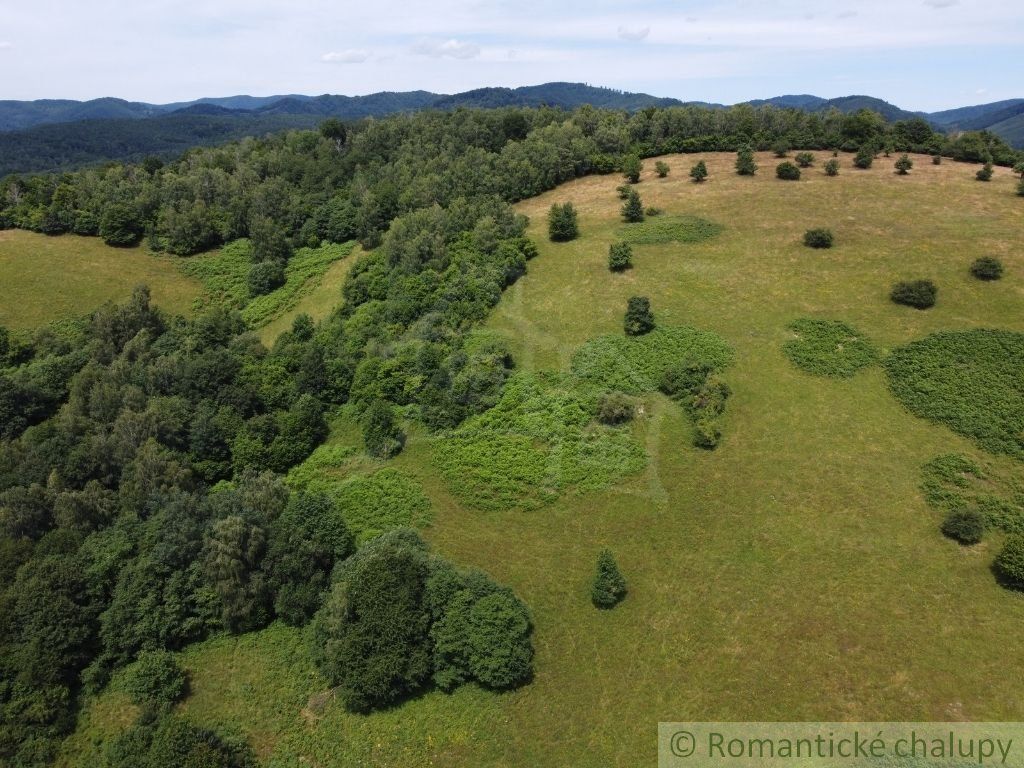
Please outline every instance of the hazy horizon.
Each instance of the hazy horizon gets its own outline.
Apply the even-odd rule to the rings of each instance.
[[[157,104],[242,94],[261,96],[293,93],[362,95],[373,92],[424,90],[450,94],[487,86],[512,87],[556,81],[581,82],[691,101],[735,103],[790,93],[809,93],[828,98],[853,94],[873,95],[910,110],[927,112],[1024,96],[1018,75],[1024,68],[1021,39],[1024,11],[1011,0],[909,0],[812,3],[808,0],[687,2],[648,0],[628,5],[604,1],[563,4],[555,8],[537,1],[484,3],[467,0],[439,0],[431,5],[383,0],[368,7],[308,0],[284,4],[275,0],[156,1],[126,7],[114,0],[98,0],[85,6],[65,0],[44,0],[29,7],[7,8],[0,29],[0,64],[6,73],[2,99],[90,99],[108,96]]]

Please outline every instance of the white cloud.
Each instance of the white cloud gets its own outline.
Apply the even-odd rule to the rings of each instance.
[[[368,60],[371,55],[369,51],[362,49],[347,49],[340,51],[334,51],[323,54],[321,58],[322,62],[353,64],[362,63]]]
[[[449,57],[462,60],[474,58],[480,55],[481,51],[479,46],[472,43],[459,41],[453,38],[448,40],[424,39],[415,44],[412,49],[413,53],[434,58]]]
[[[634,29],[623,26],[619,26],[617,32],[620,39],[628,41],[637,42],[642,41],[648,37],[650,30],[650,26]]]
[[[956,5],[959,0],[924,0],[924,4],[936,9],[944,9]]]

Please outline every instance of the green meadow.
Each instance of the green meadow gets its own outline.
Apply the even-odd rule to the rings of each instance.
[[[191,694],[179,707],[188,717],[247,736],[268,766],[632,766],[653,764],[659,720],[1016,720],[1023,719],[1024,595],[999,587],[989,568],[1004,534],[995,529],[978,546],[962,547],[939,532],[943,514],[922,492],[923,467],[941,454],[968,456],[1007,487],[1024,477],[1024,467],[1010,453],[988,453],[964,430],[913,415],[893,396],[882,361],[895,349],[936,332],[985,328],[1024,332],[1024,205],[1011,172],[998,168],[992,183],[975,182],[975,167],[918,156],[908,177],[893,173],[894,158],[878,158],[870,170],[856,170],[846,154],[838,177],[824,175],[825,152],[797,183],[775,179],[775,158],[761,152],[756,177],[737,177],[732,153],[664,157],[672,172],[661,180],[648,159],[637,192],[662,213],[640,225],[621,223],[618,175],[586,177],[520,204],[540,253],[491,314],[485,329],[509,341],[520,381],[548,382],[534,401],[571,409],[573,364],[587,342],[621,333],[626,301],[633,295],[649,296],[657,327],[690,328],[725,342],[720,375],[731,389],[714,451],[693,447],[693,419],[678,403],[647,387],[636,388],[636,418],[627,426],[596,435],[566,417],[560,434],[526,430],[532,448],[580,458],[586,446],[635,445],[613,475],[590,483],[576,464],[556,470],[534,504],[504,506],[445,466],[454,443],[489,436],[485,419],[470,433],[436,436],[413,426],[404,453],[385,463],[364,457],[357,427],[344,408],[334,419],[329,443],[294,473],[291,482],[347,485],[359,528],[413,522],[441,554],[512,587],[533,611],[535,679],[516,691],[496,695],[468,685],[449,695],[435,691],[370,716],[346,713],[310,664],[302,631],[279,625],[241,637],[218,637],[188,648],[180,658],[193,677]],[[88,703],[76,733],[65,743],[62,766],[94,766],[104,742],[132,721],[135,711],[116,682]],[[802,319],[835,321],[819,350],[858,341],[855,363],[796,366],[790,356],[809,327]],[[597,611],[589,600],[596,554],[611,547],[630,591],[613,611]],[[889,302],[894,281],[930,278],[939,288],[936,306],[922,311]],[[548,242],[546,213],[553,203],[572,202],[579,212],[580,237],[567,243]],[[649,226],[631,233],[633,268],[619,274],[608,270],[608,249],[628,228]],[[979,282],[967,270],[979,256],[996,256],[1007,268],[1000,281]],[[386,484],[396,484],[416,510],[407,519],[375,498]],[[819,251],[802,245],[805,229],[831,228],[835,247]],[[707,161],[709,179],[697,185],[686,174],[698,158]],[[330,308],[330,296],[304,293],[316,317]],[[344,274],[336,264],[325,273],[339,285]]]

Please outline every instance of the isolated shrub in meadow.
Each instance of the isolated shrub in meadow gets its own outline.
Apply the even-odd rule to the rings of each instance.
[[[1024,181],[1024,160],[1015,163],[1012,169],[1014,173],[1020,176],[1022,181]]]
[[[824,165],[824,171],[827,176],[835,177],[839,175],[840,163],[838,159],[833,158],[827,161]]]
[[[942,155],[938,153],[932,154],[932,165],[941,165],[942,161]]]
[[[832,230],[821,228],[815,228],[806,231],[803,238],[803,242],[805,246],[818,249],[823,249],[832,248],[834,239]]]
[[[670,166],[663,161],[658,160],[655,164],[655,168],[658,178],[666,178],[670,171]]]
[[[622,172],[628,183],[635,184],[639,182],[643,167],[643,163],[636,154],[631,154],[624,157],[622,163]]]
[[[789,152],[789,144],[783,139],[779,139],[772,144],[772,151],[777,158],[786,158]]]
[[[985,527],[984,519],[979,511],[972,509],[952,511],[942,523],[941,529],[943,534],[964,545],[971,545],[979,543],[983,538]]]
[[[644,213],[646,217],[653,217],[658,216],[662,213],[662,209],[658,207],[654,206],[648,206],[644,209]]]
[[[892,289],[890,295],[891,300],[895,303],[913,307],[919,309],[926,309],[935,305],[937,294],[937,288],[931,280],[923,279],[911,281],[902,281],[895,284]]]
[[[799,167],[804,168],[811,167],[814,163],[815,158],[813,154],[809,152],[800,152],[795,155],[795,161]]]
[[[632,267],[632,249],[628,242],[617,242],[609,245],[609,253],[608,262],[610,271],[622,271]]]
[[[599,553],[591,593],[591,598],[594,605],[601,609],[609,609],[615,606],[625,597],[627,590],[627,583],[618,568],[611,550],[605,549]]]
[[[603,423],[612,426],[623,424],[633,419],[635,411],[634,401],[622,392],[606,392],[599,397],[597,407],[597,419]]]
[[[1019,589],[1024,588],[1024,534],[1012,534],[1007,537],[1001,550],[993,563],[993,568],[1000,581],[1007,586]]]
[[[620,200],[626,200],[629,196],[631,188],[628,184],[624,184],[616,187],[616,191],[618,196]]]
[[[737,151],[737,158],[735,164],[736,171],[738,175],[747,175],[751,176],[755,175],[757,168],[752,147],[746,146]]]
[[[899,175],[907,175],[913,166],[913,162],[908,154],[904,154],[895,162],[894,166],[896,171]]]
[[[801,176],[801,171],[793,162],[786,161],[777,165],[776,172],[777,178],[783,180],[799,180]]]
[[[976,174],[976,179],[979,181],[987,182],[991,180],[993,176],[993,163],[990,161],[985,163],[983,167]]]
[[[795,366],[804,371],[818,376],[849,377],[878,360],[879,354],[873,344],[854,328],[840,321],[804,318],[791,322],[788,327],[796,337],[783,344],[783,352]]]
[[[399,454],[404,446],[405,435],[395,421],[393,411],[390,405],[382,400],[375,400],[362,416],[363,437],[367,450],[374,457],[387,459]]]
[[[622,208],[622,217],[625,222],[630,223],[636,223],[644,221],[644,208],[639,194],[635,190],[631,190]]]
[[[980,257],[973,262],[970,268],[970,273],[975,277],[981,280],[991,281],[1001,279],[1004,269],[1001,261],[993,257]]]
[[[649,298],[636,296],[629,298],[624,318],[624,330],[627,336],[639,336],[649,332],[655,328],[654,316],[651,310]]]
[[[141,652],[138,658],[126,671],[124,687],[134,703],[139,706],[159,709],[168,708],[183,697],[187,693],[188,683],[186,674],[177,661],[173,653],[163,650]]]
[[[692,167],[689,173],[690,176],[695,183],[703,182],[708,176],[708,170],[705,161],[701,160]]]
[[[862,169],[868,169],[872,166],[876,152],[874,146],[868,145],[864,145],[858,149],[853,161],[855,167]]]
[[[571,201],[561,205],[552,203],[548,216],[549,239],[555,242],[564,242],[574,240],[578,235],[577,213]]]
[[[721,438],[721,431],[716,420],[712,418],[701,416],[695,421],[694,428],[694,445],[705,450],[712,450],[717,446]]]

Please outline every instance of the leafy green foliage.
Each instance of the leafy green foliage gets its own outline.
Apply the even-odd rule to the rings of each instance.
[[[642,202],[638,193],[631,189],[622,208],[622,217],[625,222],[630,223],[636,223],[643,222],[644,218],[644,210]]]
[[[128,247],[136,244],[141,238],[143,229],[137,213],[132,207],[124,203],[115,203],[105,207],[99,226],[99,234],[107,245],[122,247]]]
[[[941,529],[944,535],[964,545],[971,545],[979,543],[983,537],[985,528],[983,515],[977,509],[966,509],[951,512],[942,523]]]
[[[840,161],[834,158],[827,161],[823,166],[826,176],[834,177],[839,175],[840,167]]]
[[[682,215],[684,216],[666,216],[655,221],[646,221],[638,225],[620,228],[617,233],[621,239],[633,245],[652,245],[674,243],[694,244],[706,241],[718,235],[724,229],[721,225],[699,217]]]
[[[780,138],[772,143],[772,151],[776,158],[786,158],[790,149],[789,141],[784,138]]]
[[[163,650],[143,652],[133,664],[126,670],[123,685],[136,705],[160,709],[168,708],[179,700],[188,692],[188,678],[173,654]]]
[[[248,291],[251,297],[261,296],[269,293],[284,284],[285,280],[284,268],[281,262],[269,260],[256,263],[251,266],[247,278]]]
[[[575,379],[563,376],[516,374],[510,379],[497,406],[467,421],[458,429],[434,443],[435,460],[451,490],[467,504],[484,510],[535,509],[552,502],[565,492],[583,492],[605,488],[622,477],[642,469],[646,463],[644,449],[627,430],[592,424],[596,409],[595,398],[584,393]]]
[[[1002,262],[994,257],[980,257],[973,262],[970,268],[970,273],[978,279],[988,281],[1001,279],[1004,269]]]
[[[894,166],[896,171],[899,175],[907,175],[913,166],[913,162],[908,154],[904,154],[895,162]]]
[[[791,323],[788,327],[795,336],[783,345],[783,351],[793,364],[802,370],[815,375],[837,377],[849,377],[878,361],[880,356],[873,344],[854,328],[840,321],[801,318]]]
[[[617,391],[633,395],[656,391],[666,370],[675,364],[706,363],[718,371],[731,363],[733,353],[725,341],[713,333],[682,326],[659,326],[649,333],[641,336],[605,335],[587,342],[573,355],[571,369],[574,375],[598,390]]]
[[[610,550],[604,549],[599,553],[591,593],[592,602],[597,608],[606,609],[614,607],[625,597],[627,590],[627,584],[620,572]]]
[[[629,243],[620,241],[609,245],[609,268],[611,271],[618,272],[628,269],[632,266],[632,249]]]
[[[401,452],[405,441],[405,436],[395,419],[392,407],[382,400],[376,400],[370,406],[362,418],[364,443],[370,455],[380,458],[390,458]]]
[[[611,426],[622,424],[632,420],[635,414],[635,407],[631,398],[620,392],[608,392],[601,395],[598,400],[597,418],[601,423]]]
[[[753,150],[750,146],[746,146],[739,149],[735,165],[737,174],[747,176],[751,176],[755,175],[757,168],[754,156]]]
[[[895,284],[892,289],[890,295],[891,300],[895,303],[913,307],[917,309],[926,309],[934,306],[937,296],[937,288],[932,281],[925,279],[910,281],[902,281]]]
[[[801,172],[799,167],[793,163],[788,161],[785,161],[777,166],[776,173],[777,178],[781,180],[799,180],[801,176]]]
[[[716,375],[714,367],[706,362],[675,364],[666,369],[661,378],[659,388],[663,393],[679,402],[694,420],[694,446],[708,450],[716,448],[722,434],[717,424],[725,410],[727,398],[731,395],[731,388]]]
[[[855,167],[864,170],[868,169],[872,166],[877,150],[873,145],[865,144],[859,148],[854,158],[853,163]]]
[[[983,165],[982,169],[978,170],[976,174],[976,178],[978,181],[987,182],[991,180],[993,176],[993,163],[990,160]]]
[[[1008,587],[1019,589],[1024,589],[1024,534],[1010,534],[1006,539],[1001,550],[993,563],[993,568],[999,580]]]
[[[795,155],[795,163],[801,168],[807,168],[813,166],[815,159],[813,153],[807,152],[800,152]]]
[[[945,454],[936,457],[923,466],[921,487],[926,501],[931,507],[950,516],[955,513],[976,512],[981,518],[983,527],[1014,533],[1024,532],[1024,489],[1017,480],[994,467],[982,468],[977,462],[957,454]]]
[[[691,169],[689,174],[695,183],[703,182],[708,176],[708,170],[705,161],[701,160],[696,163]]]
[[[666,178],[670,171],[670,166],[663,161],[658,160],[655,164],[655,169],[657,174],[659,178]]]
[[[649,298],[635,296],[629,298],[624,318],[624,330],[627,336],[639,336],[650,332],[655,326],[654,316],[651,310]]]
[[[242,741],[227,737],[215,731],[197,726],[180,717],[166,715],[150,722],[140,722],[122,733],[106,748],[105,768],[220,768],[256,768],[257,761],[250,747]]]
[[[643,167],[641,160],[637,155],[631,154],[625,156],[622,161],[622,173],[629,184],[635,184],[639,182]]]
[[[814,228],[806,231],[803,238],[804,245],[812,248],[825,249],[833,247],[834,237],[832,231],[828,229],[820,228]]]
[[[1024,459],[1024,334],[998,330],[976,329],[967,331],[937,333],[894,350],[885,362],[891,390],[898,400],[917,416],[945,424],[958,433],[971,438],[988,451],[1007,454]]]
[[[550,239],[555,242],[565,242],[575,239],[579,234],[576,211],[571,202],[560,204],[553,204],[548,215],[548,226]]]

